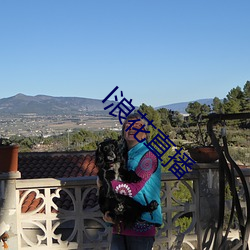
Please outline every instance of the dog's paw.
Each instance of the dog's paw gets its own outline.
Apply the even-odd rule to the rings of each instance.
[[[129,182],[132,183],[136,183],[142,180],[143,179],[139,176],[133,171],[129,171]]]
[[[119,203],[118,203],[114,210],[117,216],[118,215],[123,215],[123,214],[125,211],[125,207],[123,203],[121,202]]]
[[[149,207],[150,211],[155,211],[153,210],[157,209],[158,205],[159,205],[157,201],[155,200],[154,200],[149,203]]]

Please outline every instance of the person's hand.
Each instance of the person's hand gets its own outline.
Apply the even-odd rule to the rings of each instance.
[[[108,211],[104,213],[106,214],[103,215],[103,220],[108,223],[115,224],[111,217],[110,218],[109,211]]]
[[[97,175],[96,185],[97,183],[97,187],[99,190],[102,185],[102,180],[101,182],[98,176]]]

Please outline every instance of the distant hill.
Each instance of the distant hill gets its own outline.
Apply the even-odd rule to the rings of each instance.
[[[176,103],[167,105],[160,106],[156,107],[156,109],[163,108],[169,109],[175,111],[177,111],[183,114],[187,114],[187,112],[185,110],[190,102],[194,102],[196,101],[202,104],[211,105],[213,102],[213,98],[209,98],[205,99],[201,99],[193,101],[185,102]]]
[[[93,115],[96,114],[104,114],[108,115],[109,109],[105,111],[104,108],[110,104],[115,102],[111,101],[107,101],[103,104],[101,100],[88,98],[74,97],[55,97],[44,95],[29,96],[22,94],[18,94],[12,97],[4,98],[0,99],[0,115],[10,115],[25,114],[48,115],[75,115],[88,113]],[[180,102],[182,103],[177,103],[155,107],[155,109],[164,108],[170,109],[174,111],[178,111],[184,114],[186,113],[185,109],[189,102]],[[203,104],[211,105],[213,99],[212,98],[208,99],[201,99],[197,101]]]
[[[88,98],[70,97],[55,97],[44,95],[29,96],[22,94],[18,94],[8,98],[4,98],[0,99],[0,115],[9,115],[22,114],[33,113],[37,115],[65,115],[72,114],[70,115],[80,114],[87,113],[85,112],[92,113],[96,112],[99,113],[108,113],[108,111],[104,111],[104,107],[105,107],[112,103],[112,101],[107,101],[104,103],[100,100]]]

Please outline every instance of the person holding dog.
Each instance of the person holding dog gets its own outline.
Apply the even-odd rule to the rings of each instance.
[[[121,181],[115,180],[112,181],[112,188],[118,193],[129,196],[144,205],[147,205],[150,201],[155,200],[159,203],[158,207],[151,213],[147,212],[143,213],[140,220],[137,221],[132,227],[126,228],[123,223],[114,224],[108,212],[104,214],[103,218],[105,222],[113,224],[113,232],[110,250],[151,250],[155,241],[156,227],[161,226],[162,222],[161,203],[160,199],[161,179],[161,165],[158,159],[148,148],[144,143],[148,142],[139,143],[144,139],[147,139],[148,133],[143,131],[147,131],[147,121],[141,118],[137,112],[129,115],[123,123],[122,134],[127,150],[127,166],[128,170],[133,170],[142,179],[135,183],[126,183]],[[100,187],[101,183],[98,180],[96,184]]]

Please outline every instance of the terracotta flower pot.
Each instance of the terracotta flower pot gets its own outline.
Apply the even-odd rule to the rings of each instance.
[[[1,145],[0,148],[0,173],[9,172],[17,172],[18,168],[18,152],[19,146],[17,145]]]
[[[189,148],[188,151],[192,159],[199,163],[209,163],[214,162],[219,159],[219,156],[215,148],[211,146],[208,146],[204,147],[200,146],[200,147]]]

